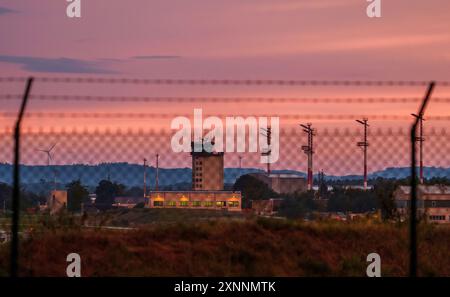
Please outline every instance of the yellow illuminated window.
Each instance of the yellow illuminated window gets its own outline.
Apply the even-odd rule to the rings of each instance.
[[[205,207],[212,207],[213,206],[213,202],[211,201],[205,201],[204,204]]]
[[[168,206],[173,207],[177,206],[176,205],[176,202],[174,201],[169,201],[168,204]]]
[[[226,206],[226,202],[224,201],[217,201],[216,204],[217,207],[225,207]]]
[[[238,207],[239,206],[239,202],[237,201],[231,201],[228,203],[230,207]]]
[[[201,202],[199,201],[193,201],[192,205],[195,207],[200,207],[201,206]]]
[[[163,201],[154,201],[153,205],[156,207],[162,207],[163,205]]]
[[[181,201],[180,204],[180,206],[185,207],[189,206],[188,205],[188,201]]]

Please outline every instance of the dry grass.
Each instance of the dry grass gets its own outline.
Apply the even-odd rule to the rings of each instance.
[[[82,276],[365,276],[366,264],[365,258],[369,253],[376,252],[380,254],[382,261],[382,275],[387,276],[403,276],[407,274],[408,252],[407,229],[405,225],[380,224],[367,222],[353,223],[326,222],[304,223],[290,221],[263,219],[240,221],[222,220],[182,223],[165,225],[159,224],[132,231],[101,230],[73,228],[53,230],[36,235],[23,243],[21,249],[21,274],[25,276],[64,276],[66,267],[65,256],[73,251],[82,255]],[[420,226],[420,274],[430,276],[450,276],[450,227]],[[0,274],[5,274],[7,265],[7,251],[4,247],[0,252]]]

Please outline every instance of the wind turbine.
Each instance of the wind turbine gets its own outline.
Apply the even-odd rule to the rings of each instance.
[[[51,153],[54,148],[55,147],[57,143],[54,143],[50,148],[46,150],[44,149],[37,149],[37,151],[43,152],[47,154],[48,158],[47,162],[47,166],[50,166],[52,160],[52,156]]]
[[[57,143],[54,143],[50,148],[46,150],[44,149],[37,149],[37,151],[43,152],[47,154],[48,157],[47,162],[47,166],[50,166],[53,158],[51,153],[52,151],[55,147]],[[56,190],[56,170],[53,170],[54,184],[54,190]]]

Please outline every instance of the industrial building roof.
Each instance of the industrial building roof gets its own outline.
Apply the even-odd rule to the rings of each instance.
[[[252,173],[249,175],[258,176],[265,176],[271,178],[296,178],[303,179],[306,177],[295,174],[282,173],[284,174],[270,173],[269,175],[266,173]]]
[[[419,185],[417,188],[419,193],[426,194],[443,194],[450,195],[450,186],[444,185]],[[411,186],[401,186],[400,185],[399,190],[405,194],[410,194],[411,190]]]

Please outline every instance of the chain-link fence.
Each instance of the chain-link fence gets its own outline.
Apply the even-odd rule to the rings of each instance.
[[[297,177],[313,189],[320,188],[321,176],[330,184],[372,189],[378,179],[409,179],[411,175],[411,125],[416,119],[410,114],[417,112],[428,82],[406,81],[332,81],[242,80],[195,80],[76,78],[36,78],[33,83],[20,131],[20,177],[19,192],[24,210],[37,209],[49,204],[48,196],[55,190],[67,190],[68,186],[78,181],[92,197],[100,191],[102,181],[117,185],[118,196],[144,198],[149,192],[198,190],[221,191],[234,191],[237,179],[249,173]],[[439,96],[432,96],[424,117],[422,134],[417,136],[422,149],[417,151],[417,160],[422,162],[425,182],[439,184],[439,179],[450,179],[450,135],[448,131],[450,97],[445,97],[449,82],[438,82],[435,89]],[[19,78],[1,78],[0,144],[0,183],[13,186],[18,180],[14,173],[15,123],[22,96],[20,89],[27,79]],[[213,96],[217,87],[233,89],[243,87],[257,90],[247,97]],[[148,97],[145,87],[168,87],[168,96]],[[3,210],[14,209],[14,199],[19,199],[11,192],[2,193]],[[182,146],[180,139],[184,142],[184,148],[193,149],[196,142],[206,141],[200,151],[192,153],[188,151],[176,152],[174,144]],[[189,124],[182,138],[173,139],[183,128],[172,123],[179,117],[184,117],[183,123]],[[203,112],[200,121],[205,128],[196,133],[197,119],[194,112],[200,108]],[[286,96],[286,88],[294,88],[296,93],[309,95],[300,97]],[[364,127],[355,120],[368,120],[367,135],[364,139]],[[232,121],[233,136],[228,138],[227,121]],[[364,185],[364,166],[366,166],[368,185]],[[207,88],[198,96],[194,88]],[[245,121],[240,127],[235,120],[240,117]],[[301,125],[311,126],[311,136]],[[244,141],[244,151],[235,150]],[[205,151],[208,143],[213,146],[211,151]],[[313,176],[310,182],[307,176],[309,171]],[[211,160],[217,157],[218,165]],[[268,96],[261,96],[268,89]],[[333,90],[324,94],[326,88]],[[277,96],[277,89],[283,95]]]

